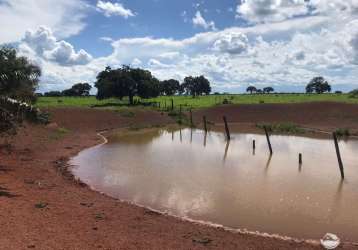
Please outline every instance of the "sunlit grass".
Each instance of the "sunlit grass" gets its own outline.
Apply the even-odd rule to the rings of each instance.
[[[190,108],[201,108],[210,107],[224,103],[239,104],[256,104],[279,103],[293,103],[316,102],[335,102],[354,103],[358,103],[358,98],[350,98],[348,94],[267,94],[263,95],[261,94],[241,94],[237,95],[216,95],[202,96],[194,98],[190,96],[163,96],[156,98],[142,100],[142,102],[159,102],[162,109],[163,107],[171,108],[171,100],[173,99],[175,108],[178,109],[181,104],[184,111]],[[121,100],[114,98],[103,100],[98,100],[92,96],[90,97],[40,97],[36,105],[40,108],[55,107],[94,107],[92,106],[101,107],[107,107],[125,105],[129,104],[127,99]]]

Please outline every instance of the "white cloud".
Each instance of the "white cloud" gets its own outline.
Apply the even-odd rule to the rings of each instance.
[[[195,15],[192,20],[193,23],[195,27],[201,27],[207,30],[208,29],[216,30],[215,23],[213,21],[209,21],[209,22],[204,19],[200,11],[197,11]]]
[[[282,21],[286,19],[301,15],[308,14],[309,10],[307,1],[303,0],[244,0],[238,5],[237,10],[238,16],[242,17],[247,20],[251,22],[257,22],[278,21]]]
[[[71,49],[52,35],[50,30],[44,29],[40,32],[31,32],[31,39],[25,39],[21,44],[21,51],[30,57],[42,67],[43,73],[41,88],[45,90],[56,88],[63,89],[78,81],[94,82],[97,74],[108,65],[114,68],[126,64],[151,70],[155,76],[162,80],[172,78],[181,80],[188,75],[205,75],[212,83],[216,91],[244,89],[248,84],[265,85],[269,84],[280,90],[280,86],[304,90],[304,86],[312,77],[320,75],[325,77],[336,86],[358,86],[358,20],[352,8],[347,9],[344,13],[315,7],[311,7],[315,14],[297,18],[289,18],[279,22],[266,22],[246,27],[234,27],[219,31],[200,33],[185,39],[157,39],[149,37],[120,39],[112,42],[113,51],[109,56],[96,58],[83,65],[74,64],[71,68],[65,63],[58,63],[81,53]],[[61,49],[65,50],[58,54],[67,56],[61,57],[55,52]]]
[[[109,42],[113,42],[114,40],[110,37],[100,37],[101,42],[102,41]]]
[[[83,65],[87,64],[92,60],[92,56],[82,49],[77,52],[75,51],[73,46],[67,42],[62,40],[58,41],[49,28],[42,26],[37,30],[35,31],[28,30],[25,34],[25,36],[21,43],[20,48],[26,48],[27,53],[31,49],[35,51],[37,55],[42,57],[47,60],[52,61],[64,66]]]
[[[314,10],[313,12],[316,14],[327,14],[338,13],[347,15],[357,15],[358,13],[358,1],[356,0],[309,0],[309,4]]]
[[[231,54],[238,54],[242,53],[247,50],[248,44],[248,40],[247,36],[241,33],[237,33],[231,32],[229,33],[224,35],[220,38],[214,43],[214,50],[224,52]]]
[[[127,18],[135,16],[135,15],[132,10],[125,8],[121,3],[117,3],[107,2],[99,0],[97,3],[97,10],[103,13],[107,17],[115,16],[114,15],[123,17],[127,19]]]
[[[142,65],[142,61],[140,59],[136,58],[134,58],[131,64],[131,65],[135,67],[140,67],[138,66]]]
[[[84,19],[89,9],[88,5],[82,0],[75,1],[71,0],[2,0],[0,3],[0,22],[1,26],[0,39],[0,43],[10,43],[19,41],[24,34],[26,30],[33,29],[37,29],[40,25],[45,25],[51,28],[57,37],[64,38],[77,34],[85,27]]]

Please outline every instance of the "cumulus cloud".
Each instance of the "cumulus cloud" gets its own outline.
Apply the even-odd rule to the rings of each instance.
[[[101,0],[97,2],[97,10],[100,12],[105,13],[103,14],[107,17],[115,16],[114,15],[123,17],[127,19],[127,18],[135,16],[134,12],[131,10],[126,8],[120,3],[116,3],[101,1]]]
[[[278,21],[282,21],[286,19],[301,15],[306,15],[309,11],[307,0],[244,0],[237,6],[237,15],[251,22],[259,22]]]
[[[72,1],[74,0],[2,0],[0,3],[0,20],[1,26],[0,39],[0,43],[10,43],[19,41],[27,29],[36,29],[40,26],[45,24],[52,29],[57,37],[64,38],[77,34],[85,27],[84,19],[88,13],[89,7],[84,0]]]
[[[214,50],[231,54],[240,54],[247,50],[248,46],[248,39],[246,35],[241,33],[237,33],[231,32],[229,33],[222,36],[222,37],[215,41],[213,48]]]
[[[198,10],[192,20],[193,23],[195,27],[201,27],[207,30],[208,29],[216,30],[215,23],[212,21],[206,21],[201,14],[200,10],[199,12]]]
[[[71,44],[67,42],[62,40],[58,41],[49,28],[42,26],[37,30],[33,31],[30,30],[26,32],[24,37],[21,43],[23,43],[21,49],[26,47],[35,51],[37,55],[42,57],[47,60],[52,61],[64,66],[83,65],[87,64],[92,60],[92,56],[82,49],[76,52]]]
[[[311,0],[307,3],[314,9],[313,12],[315,14],[327,14],[338,13],[348,15],[357,15],[358,13],[358,1],[356,0]]]
[[[354,12],[354,5],[345,10],[334,11],[325,9],[311,1],[310,11],[313,13],[305,16],[294,18],[287,16],[281,21],[267,21],[277,19],[257,19],[266,21],[245,27],[234,27],[219,31],[200,33],[185,39],[157,39],[149,37],[133,38],[127,38],[111,41],[113,52],[108,56],[91,59],[87,64],[75,64],[71,67],[67,67],[68,63],[59,63],[77,57],[69,56],[81,54],[60,41],[53,35],[49,29],[44,28],[40,31],[30,32],[21,43],[21,50],[40,65],[43,69],[42,90],[55,88],[62,89],[77,81],[95,82],[96,75],[107,66],[116,67],[126,64],[151,70],[155,76],[162,80],[172,78],[180,80],[189,75],[205,75],[213,84],[215,91],[235,91],[246,88],[247,84],[264,85],[274,85],[279,90],[284,89],[283,84],[288,89],[304,90],[304,85],[314,76],[321,75],[327,78],[334,86],[342,84],[358,85],[358,20]]]
[[[279,22],[291,18],[309,15],[338,15],[336,14],[348,16],[358,15],[358,1],[354,0],[243,0],[237,7],[237,17],[241,17],[251,23],[270,22]]]
[[[131,64],[131,65],[135,67],[140,67],[138,66],[142,65],[142,61],[140,59],[136,58],[134,58]]]

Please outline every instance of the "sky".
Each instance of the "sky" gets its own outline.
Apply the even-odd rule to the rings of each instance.
[[[188,75],[196,76],[203,75],[209,79],[215,92],[226,92],[237,93],[244,92],[249,85],[254,85],[260,88],[270,86],[281,92],[303,92],[306,84],[315,76],[324,76],[335,90],[348,91],[358,87],[358,0],[151,0],[0,0],[0,45],[9,44],[17,49],[19,54],[25,56],[42,68],[42,74],[39,86],[39,92],[66,89],[79,82],[95,83],[97,74],[108,66],[115,68],[125,64],[150,70],[154,76],[161,80],[173,78],[181,81]]]

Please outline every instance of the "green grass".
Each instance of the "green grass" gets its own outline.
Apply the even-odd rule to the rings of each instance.
[[[269,94],[263,95],[255,94],[251,95],[247,94],[241,94],[239,95],[215,95],[205,96],[194,98],[187,96],[182,96],[168,97],[164,96],[146,100],[149,102],[160,102],[162,107],[166,102],[166,107],[171,106],[171,99],[173,99],[175,106],[183,105],[183,109],[186,109],[190,107],[195,108],[200,108],[209,107],[217,105],[222,104],[227,100],[231,104],[250,104],[285,103],[293,103],[316,102],[337,102],[354,103],[358,103],[358,98],[352,98],[347,94],[323,94],[319,95],[315,94]]]
[[[100,106],[104,106],[113,104],[118,105],[122,104],[126,104],[126,102],[114,98],[103,100],[98,100],[94,97],[92,96],[90,97],[42,97],[38,98],[38,100],[36,104],[37,107],[41,108],[62,107],[90,107],[95,105]]]
[[[57,140],[61,139],[67,134],[70,132],[68,129],[60,127],[60,128],[57,129],[51,133],[49,137],[50,137],[51,140]]]
[[[297,125],[292,123],[277,123],[275,124],[256,124],[257,127],[261,129],[265,129],[263,128],[266,127],[268,131],[272,133],[287,134],[304,134],[305,132],[306,131]]]
[[[347,94],[323,94],[319,95],[315,94],[268,94],[264,95],[254,94],[253,95],[247,94],[240,94],[238,95],[217,95],[203,96],[195,98],[188,96],[163,96],[145,100],[141,100],[144,102],[160,102],[162,108],[171,106],[171,99],[174,99],[174,106],[178,109],[181,104],[183,111],[187,110],[190,108],[202,108],[215,106],[223,103],[225,99],[232,104],[256,104],[279,103],[293,103],[316,102],[335,102],[354,103],[358,103],[358,98],[352,98]],[[40,97],[37,102],[36,106],[40,108],[57,107],[90,107],[94,106],[99,107],[106,107],[126,105],[128,102],[125,98],[123,101],[113,98],[99,101],[94,97]]]

